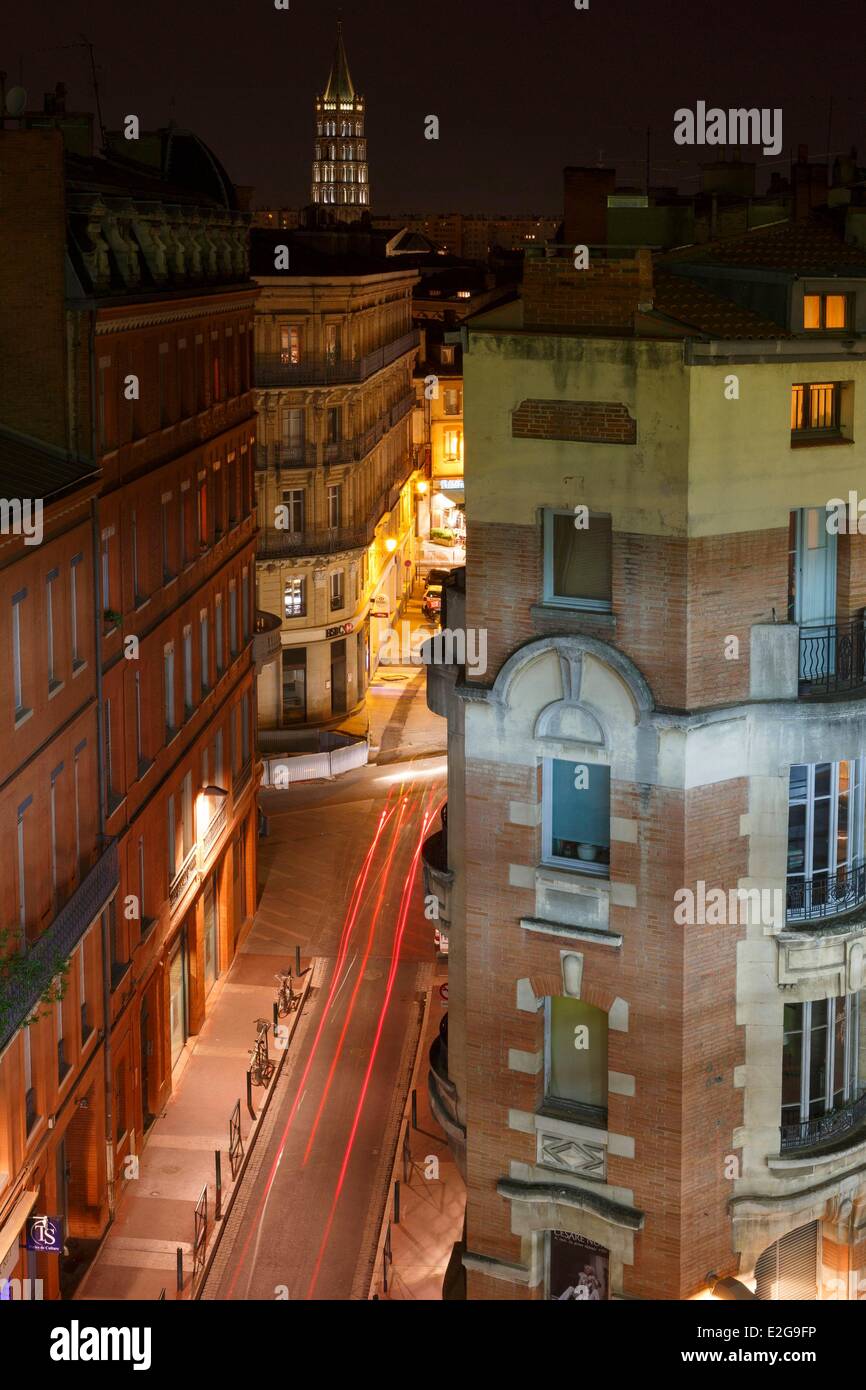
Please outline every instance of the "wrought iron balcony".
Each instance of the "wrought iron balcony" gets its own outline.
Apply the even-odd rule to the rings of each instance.
[[[297,444],[256,444],[255,465],[258,470],[276,469],[311,468],[316,466],[316,448],[314,444],[304,442]]]
[[[824,1114],[800,1123],[781,1126],[781,1152],[786,1153],[792,1150],[810,1149],[830,1143],[857,1129],[866,1119],[866,1089],[860,1095],[846,1104]]]
[[[847,622],[800,628],[799,643],[799,672],[801,697],[833,695],[844,692],[866,691],[866,609],[859,616]]]
[[[838,870],[831,874],[814,875],[810,878],[789,879],[787,883],[786,917],[788,922],[806,922],[831,918],[852,910],[866,901],[866,862],[858,860],[849,868]]]
[[[26,964],[19,977],[0,983],[0,1051],[36,1006],[62,965],[67,961],[85,933],[106,907],[119,884],[117,843],[112,840],[76,889],[59,911],[48,929],[21,955]]]
[[[364,381],[402,356],[418,347],[420,339],[419,330],[413,330],[354,360],[329,354],[304,356],[296,363],[286,362],[281,353],[255,353],[255,386],[264,387],[350,384]]]
[[[327,555],[337,553],[343,550],[359,549],[369,545],[372,539],[370,528],[366,526],[357,528],[339,528],[318,531],[310,530],[300,533],[274,531],[270,533],[261,532],[258,538],[258,554],[260,558],[291,558],[297,556]]]
[[[170,911],[174,912],[193,880],[197,877],[198,863],[197,846],[194,844],[171,882],[169,891]]]

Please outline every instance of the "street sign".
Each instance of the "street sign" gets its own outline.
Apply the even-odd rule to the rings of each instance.
[[[439,986],[439,993],[440,999],[443,1004],[447,1004],[449,996],[449,988],[447,982]]]

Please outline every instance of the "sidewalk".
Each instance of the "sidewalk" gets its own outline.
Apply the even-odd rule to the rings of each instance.
[[[465,1206],[465,1184],[451,1156],[444,1133],[430,1112],[427,1084],[428,1055],[447,1007],[440,994],[440,986],[448,980],[447,961],[438,961],[412,1083],[417,1099],[417,1129],[408,1128],[410,1154],[409,1181],[405,1181],[402,1148],[398,1154],[393,1178],[400,1180],[400,1223],[394,1224],[394,1191],[392,1183],[373,1284],[369,1296],[398,1301],[442,1301],[442,1285],[455,1242],[462,1238]],[[389,1215],[391,1252],[385,1292],[382,1249]],[[435,1172],[434,1158],[438,1163],[438,1177],[432,1176]]]
[[[199,1036],[190,1040],[174,1075],[174,1091],[164,1111],[152,1125],[140,1156],[138,1177],[124,1182],[119,1174],[116,1218],[74,1297],[78,1300],[157,1300],[164,1288],[166,1300],[191,1297],[195,1208],[204,1187],[208,1189],[208,1256],[218,1227],[215,1221],[215,1150],[222,1151],[222,1211],[225,1216],[234,1187],[229,1156],[229,1119],[238,1099],[244,1154],[248,1153],[273,1085],[253,1088],[253,1106],[260,1120],[254,1127],[246,1104],[246,1071],[256,1034],[256,1018],[271,1018],[277,988],[272,976],[288,964],[285,957],[244,954],[243,947],[224,979],[218,982],[209,1001],[208,1017]],[[183,1250],[184,1288],[177,1293],[177,1247]],[[302,1003],[283,1023],[293,1032],[304,1008]],[[269,1033],[270,1058],[281,1063],[288,1053],[278,1053]],[[304,977],[305,997],[313,975],[309,972]]]

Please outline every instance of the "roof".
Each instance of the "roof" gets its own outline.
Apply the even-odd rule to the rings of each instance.
[[[693,263],[723,266],[734,268],[778,271],[796,275],[834,275],[839,274],[866,275],[866,250],[845,242],[831,219],[814,216],[807,221],[777,224],[754,229],[750,232],[699,246],[682,248],[659,257],[658,264],[687,261]]]
[[[653,292],[653,310],[675,320],[688,328],[715,338],[730,339],[752,339],[789,338],[793,335],[774,321],[713,293],[698,282],[686,276],[666,273],[658,266],[655,274]]]
[[[106,158],[65,153],[66,182],[72,190],[107,194],[114,197],[123,196],[137,200],[162,202],[208,208],[226,206],[202,192],[170,182],[152,169],[130,160],[123,160],[116,156]]]
[[[390,257],[363,248],[371,243],[367,237],[354,237],[349,233],[336,233],[329,248],[326,237],[319,237],[316,244],[285,229],[253,228],[250,233],[250,274],[255,277],[279,277],[289,279],[304,277],[358,277],[382,274],[416,273],[410,257]],[[289,247],[289,269],[281,272],[275,269],[275,248],[280,245]]]
[[[342,22],[338,21],[337,30],[337,40],[330,74],[324,94],[324,100],[345,101],[354,101],[355,91],[350,74],[342,36]]]
[[[0,430],[0,495],[7,500],[27,496],[48,503],[63,493],[71,490],[97,477],[100,471],[91,459],[74,459],[63,452]]]

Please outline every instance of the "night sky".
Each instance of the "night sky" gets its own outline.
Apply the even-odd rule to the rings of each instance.
[[[863,54],[865,26],[863,0],[590,0],[590,10],[578,12],[571,0],[350,0],[341,5],[352,80],[367,100],[370,177],[375,210],[560,211],[563,165],[612,163],[622,183],[643,181],[647,125],[652,127],[653,181],[694,190],[697,158],[672,142],[673,112],[682,105],[782,107],[784,114],[784,152],[775,162],[757,152],[760,189],[802,142],[816,158],[827,151],[829,100],[834,97],[830,151],[840,153],[854,144],[865,161]],[[308,201],[313,128],[312,100],[328,78],[338,6],[330,0],[292,0],[289,11],[275,11],[272,0],[67,0],[6,5],[0,37],[0,66],[8,72],[7,86],[19,82],[19,65],[31,107],[41,107],[43,93],[64,79],[71,109],[92,108],[87,57],[75,44],[84,30],[95,47],[106,125],[116,128],[125,114],[136,113],[146,128],[173,118],[210,144],[237,183],[255,185],[254,206],[300,205]],[[424,139],[424,117],[440,116],[439,143]]]

